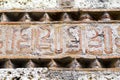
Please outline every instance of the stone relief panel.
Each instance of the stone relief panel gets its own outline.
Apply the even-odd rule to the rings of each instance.
[[[3,54],[15,54],[42,55],[61,54],[96,54],[94,55],[105,54],[107,55],[112,54],[119,54],[120,52],[120,29],[119,24],[78,24],[54,24],[50,25],[46,24],[43,24],[39,25],[8,25],[10,26],[5,25],[1,25],[0,28],[0,53]]]
[[[49,25],[46,25],[38,27],[36,29],[36,35],[35,33],[36,38],[35,36],[36,40],[35,43],[33,45],[35,44],[35,52],[33,53],[44,54],[49,54],[53,53],[53,46],[54,48],[53,43],[53,39],[54,33],[53,35],[54,30],[53,27],[52,27]]]
[[[115,54],[119,52],[119,38],[117,37],[119,34],[119,25],[111,25],[103,24],[95,25],[97,24],[93,25],[89,24],[90,25],[84,24],[85,25],[81,24],[82,25],[64,25],[62,32],[64,34],[63,39],[64,44],[63,53],[77,53],[81,54],[80,53],[84,54],[88,53],[86,54],[93,54],[97,55],[102,54]],[[115,51],[117,50],[118,52]]]
[[[4,26],[2,27],[1,25],[0,29],[1,27],[0,38],[1,36],[0,43],[0,48],[1,52],[0,50],[1,53],[14,54],[25,54],[23,53],[28,54],[38,55],[43,54],[49,54],[54,52],[52,52],[52,48],[53,38],[52,37],[53,33],[52,35],[53,30],[52,30],[50,25],[27,25],[23,26],[25,25],[20,26],[16,25],[11,25],[9,26]]]
[[[80,26],[78,25],[62,25],[64,26],[62,30],[64,35],[63,37],[64,43],[64,52],[67,53],[80,53],[82,50],[82,30]]]
[[[88,44],[87,49],[88,47],[87,51],[88,53],[92,53],[95,54],[93,53],[98,54],[105,53],[109,54],[113,53],[113,47],[112,38],[113,40],[112,36],[113,38],[112,30],[110,26],[105,26],[102,28],[101,26],[101,28],[97,26],[98,27],[88,27],[87,30],[87,36],[88,42],[87,40]]]
[[[86,36],[87,40],[86,38],[87,42],[87,46],[85,47],[87,47],[86,52],[88,53],[99,54],[103,53],[103,39],[102,41],[103,37],[102,31],[98,31],[100,30],[95,27],[87,27],[86,32],[87,33]],[[100,34],[102,36],[97,36]]]

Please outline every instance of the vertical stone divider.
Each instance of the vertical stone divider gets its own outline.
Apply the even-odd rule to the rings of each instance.
[[[87,13],[82,13],[79,19],[82,21],[91,21],[92,19],[92,17]]]
[[[33,63],[35,62],[32,62],[31,58],[26,65],[25,67],[28,68],[35,68],[37,66]]]
[[[115,64],[115,68],[119,68],[120,66],[120,62],[119,57]]]
[[[61,20],[62,21],[71,21],[71,19],[67,12],[65,12],[62,17]]]
[[[31,19],[28,12],[26,12],[20,20],[21,21],[26,22],[30,22],[31,20]]]
[[[46,23],[51,21],[50,17],[49,17],[48,13],[44,13],[46,14],[44,15],[46,19],[45,21]]]
[[[61,32],[62,31],[61,28],[62,26],[57,24],[56,26],[55,24],[55,30],[54,35],[55,33],[54,41],[55,49],[54,49],[56,54],[62,54],[63,52],[63,45],[62,36],[63,36]]]
[[[5,13],[2,13],[1,18],[1,22],[8,22],[9,21],[8,18]]]
[[[75,57],[70,67],[70,68],[77,69],[75,68],[80,68],[81,66],[77,61]]]
[[[110,21],[111,19],[111,17],[109,13],[107,12],[106,12],[101,16],[101,20],[104,21]]]
[[[54,58],[52,58],[50,66],[50,68],[56,68],[57,66],[57,65],[53,59]]]
[[[96,56],[96,61],[98,68],[102,68],[102,66]]]
[[[14,68],[14,66],[9,58],[5,63],[4,68]]]
[[[47,23],[46,22],[52,21],[51,20],[47,12],[45,12],[45,13],[41,19],[39,21]]]

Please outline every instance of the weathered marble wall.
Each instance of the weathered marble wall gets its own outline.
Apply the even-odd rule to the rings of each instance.
[[[19,69],[12,69],[0,70],[0,80],[119,80],[120,78],[120,73],[118,72],[106,71],[108,72],[103,71],[99,72],[99,71],[92,72],[92,71],[87,72],[85,71],[80,71],[70,70],[72,71],[66,70],[63,71],[59,70],[54,70],[54,71],[47,68],[42,68],[36,69],[38,68],[31,69],[33,68],[29,69],[30,68],[26,69],[20,68],[21,69],[17,68]]]
[[[0,58],[0,80],[120,80],[120,55],[119,57],[120,51],[120,22],[119,24],[120,16],[119,18],[120,10],[119,12],[120,4],[120,0],[0,0]],[[29,10],[33,11],[35,12],[29,12]],[[74,9],[77,10],[74,13]],[[111,13],[110,9],[113,11]],[[89,12],[86,11],[89,10]],[[64,11],[67,10],[69,11]]]
[[[52,8],[56,9],[61,8],[68,6],[66,7],[81,8],[110,8],[108,9],[113,8],[120,8],[120,1],[118,0],[1,0],[0,3],[0,8],[1,10],[12,9],[25,9],[27,10],[32,9],[36,10],[34,9],[54,9]]]

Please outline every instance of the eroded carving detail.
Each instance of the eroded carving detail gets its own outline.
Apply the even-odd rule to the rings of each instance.
[[[119,27],[115,27],[115,28],[110,26],[102,25],[102,27],[98,25],[98,26],[93,27],[90,25],[82,26],[84,25],[77,25],[71,24],[73,25],[56,25],[52,26],[48,25],[34,25],[28,26],[15,27],[11,25],[11,27],[6,27],[6,28],[1,26],[0,31],[0,49],[1,53],[13,54],[14,53],[21,53],[19,54],[27,53],[37,55],[45,54],[58,53],[74,53],[82,54],[80,53],[100,54],[111,54],[116,52],[119,53],[119,46],[120,48],[119,40],[120,42],[119,35]],[[7,33],[5,32],[9,32],[9,34]],[[113,47],[116,46],[115,48]],[[114,32],[116,33],[113,33]]]

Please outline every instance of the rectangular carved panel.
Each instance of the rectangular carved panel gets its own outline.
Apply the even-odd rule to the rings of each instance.
[[[52,33],[53,31],[50,25],[19,25],[21,26],[17,25],[11,25],[7,26],[1,26],[0,28],[1,32],[0,36],[1,38],[0,45],[1,53],[12,54],[18,54],[16,53],[24,54],[22,53],[29,54],[48,54],[53,53],[52,50],[53,36],[52,36],[53,34]]]
[[[103,54],[119,54],[120,52],[120,24],[93,24],[53,24],[49,24],[31,25],[24,24],[22,25],[0,25],[0,54],[15,54],[36,55],[40,55],[67,54],[96,54],[94,55]]]

